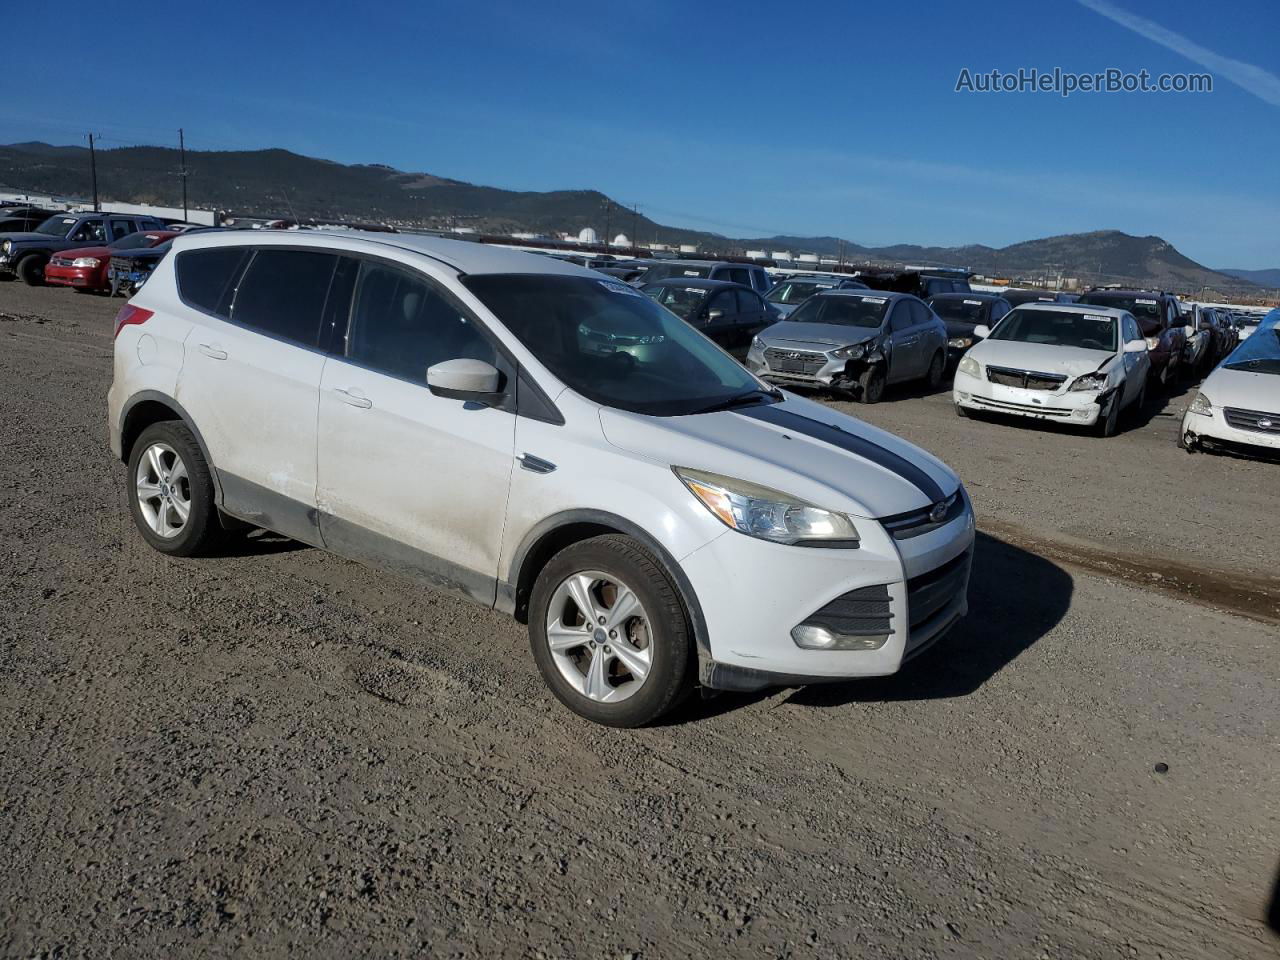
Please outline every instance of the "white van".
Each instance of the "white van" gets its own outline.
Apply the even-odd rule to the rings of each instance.
[[[470,242],[388,235],[224,232],[182,236],[117,320],[109,417],[112,449],[128,465],[131,511],[144,539],[163,553],[197,556],[238,520],[356,559],[380,565],[507,612],[528,623],[534,660],[553,691],[571,710],[600,723],[630,727],[654,720],[693,687],[734,690],[892,673],[965,614],[974,520],[960,480],[943,463],[896,437],[765,384],[683,321],[625,284],[566,262]]]

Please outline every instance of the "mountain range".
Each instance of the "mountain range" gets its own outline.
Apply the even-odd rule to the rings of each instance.
[[[374,221],[439,229],[469,227],[481,233],[529,232],[554,236],[591,226],[602,234],[623,232],[639,243],[695,244],[702,251],[729,254],[755,249],[807,252],[881,264],[950,264],[997,276],[1061,275],[1089,282],[1126,282],[1180,291],[1256,291],[1256,285],[1280,287],[1280,271],[1215,271],[1189,259],[1160,237],[1131,235],[1113,230],[1036,239],[1000,248],[978,245],[942,247],[903,244],[871,248],[834,237],[736,238],[661,224],[622,206],[595,190],[513,191],[373,164],[347,165],[276,149],[186,153],[190,205],[246,215]],[[139,146],[97,151],[98,186],[103,200],[175,206],[181,201],[180,155],[175,149]],[[82,197],[92,195],[88,149],[30,142],[0,145],[0,187],[22,192]]]

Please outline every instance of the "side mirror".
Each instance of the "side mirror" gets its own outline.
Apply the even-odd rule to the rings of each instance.
[[[1139,339],[1129,341],[1124,344],[1124,353],[1145,353],[1149,351],[1145,340]]]
[[[493,365],[480,360],[460,358],[444,361],[427,368],[427,386],[432,394],[441,397],[479,403],[492,406],[501,401],[502,395],[499,391],[500,373]]]
[[[725,315],[722,309],[714,308],[706,312],[706,318],[708,321],[712,321],[720,319]]]
[[[989,326],[982,324],[975,327],[973,331],[973,335],[975,339],[985,339],[990,336],[991,330]]]

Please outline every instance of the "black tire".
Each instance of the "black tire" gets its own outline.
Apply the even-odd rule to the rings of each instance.
[[[632,538],[622,535],[604,535],[576,543],[558,552],[540,572],[532,590],[528,618],[531,649],[540,673],[556,697],[573,712],[591,721],[613,727],[632,728],[651,723],[672,709],[689,691],[692,684],[693,640],[689,619],[673,583],[657,559]],[[614,704],[592,700],[572,686],[559,671],[547,639],[547,615],[554,593],[567,578],[584,571],[598,571],[618,579],[633,591],[647,613],[649,622],[648,641],[652,648],[650,671],[637,692]]]
[[[1115,436],[1118,431],[1120,410],[1120,398],[1118,394],[1111,397],[1107,413],[1099,422],[1099,432],[1102,437],[1107,438]]]
[[[872,366],[867,369],[859,376],[858,381],[860,389],[860,402],[868,404],[878,403],[883,396],[885,385],[885,378],[883,370],[878,366]]]
[[[218,519],[211,469],[190,429],[180,421],[163,421],[144,429],[131,449],[128,464],[127,488],[131,515],[142,537],[157,551],[173,556],[192,557],[210,553],[222,538],[223,530]],[[151,447],[157,443],[164,444],[171,448],[186,467],[185,485],[189,503],[189,514],[177,535],[165,537],[153,530],[140,503],[137,479],[141,462]]]
[[[1147,393],[1147,384],[1144,378],[1144,380],[1138,396],[1133,403],[1130,410],[1130,414],[1135,422],[1140,420],[1146,405]]]
[[[935,353],[931,360],[929,368],[926,375],[926,383],[930,391],[937,391],[941,386],[944,378],[946,367],[946,360],[942,352],[940,351]]]
[[[15,269],[18,276],[29,286],[44,286],[44,269],[46,261],[38,255],[32,254],[24,258],[17,263]]]

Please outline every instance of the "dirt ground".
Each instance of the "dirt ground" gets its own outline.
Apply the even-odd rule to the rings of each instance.
[[[1138,422],[1114,439],[955,417],[946,394],[891,393],[879,407],[840,406],[925,446],[959,470],[975,502],[981,531],[968,619],[944,642],[894,679],[693,701],[664,726],[631,732],[592,727],[559,707],[535,673],[523,627],[506,618],[273,536],[252,535],[215,560],[173,561],[147,549],[126,515],[123,469],[105,447],[112,317],[120,302],[6,283],[0,286],[0,947],[3,957],[372,956],[608,958],[765,957],[1274,958],[1280,942],[1266,924],[1280,870],[1279,465],[1183,454],[1173,443],[1185,396],[1153,401]]]

